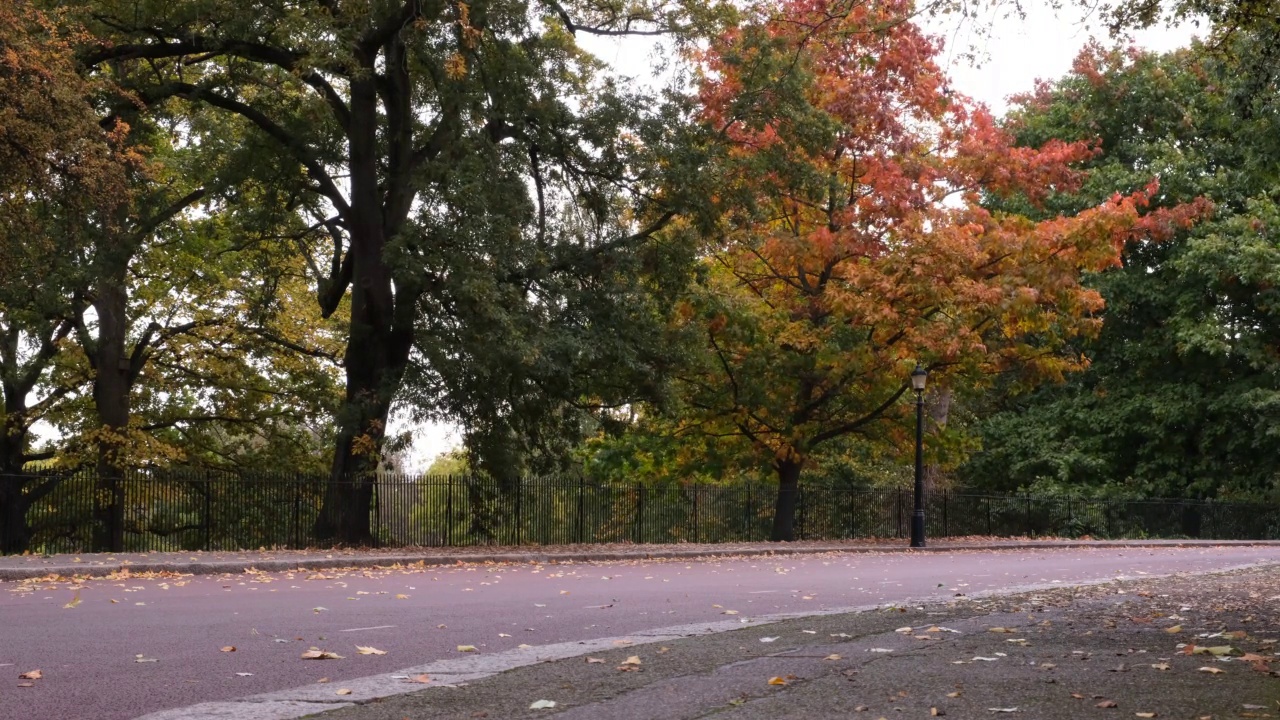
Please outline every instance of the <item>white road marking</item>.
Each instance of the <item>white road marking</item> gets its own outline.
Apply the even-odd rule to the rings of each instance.
[[[384,625],[382,626],[377,626],[357,628],[339,630],[339,632],[351,632],[371,630],[384,629],[393,628],[397,626],[393,625]]]

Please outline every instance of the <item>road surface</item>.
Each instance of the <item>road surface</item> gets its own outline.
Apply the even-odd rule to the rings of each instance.
[[[1038,585],[1082,583],[1280,562],[1280,546],[1256,547],[1102,548],[1023,551],[963,551],[923,554],[839,554],[688,561],[644,561],[565,564],[515,564],[147,578],[112,578],[79,583],[0,583],[0,719],[123,720],[159,710],[313,684],[326,677],[336,687],[343,681],[458,656],[463,645],[481,654],[534,645],[623,636],[660,627],[784,613],[822,613],[844,608],[940,600]],[[302,659],[312,647],[339,655],[341,659]],[[20,681],[18,674],[39,669],[43,678]],[[359,646],[386,654],[360,654]]]

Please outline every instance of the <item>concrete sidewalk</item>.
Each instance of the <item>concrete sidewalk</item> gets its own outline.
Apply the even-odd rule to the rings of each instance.
[[[676,720],[714,717],[718,720],[857,718],[1033,718],[1037,720],[1073,720],[1079,718],[1280,718],[1280,564],[1227,572],[1052,588],[917,607],[881,607],[860,612],[668,628],[637,635],[443,660],[390,675],[305,687],[245,699],[156,713],[144,720],[165,720],[314,717],[324,720],[433,720],[555,717],[559,720]]]
[[[598,545],[425,547],[415,548],[311,550],[271,550],[220,552],[169,552],[62,555],[30,555],[0,556],[0,582],[52,576],[73,577],[100,577],[127,571],[133,574],[147,573],[204,574],[240,573],[246,570],[281,571],[422,564],[427,565],[449,565],[458,563],[577,562],[766,555],[791,555],[833,553],[933,552],[1073,548],[1236,546],[1280,546],[1280,541],[1147,540],[1039,540],[1023,538],[949,538],[930,541],[928,548],[912,550],[905,539],[865,539],[842,541],[802,541],[789,543],[661,544],[642,545],[619,543]]]

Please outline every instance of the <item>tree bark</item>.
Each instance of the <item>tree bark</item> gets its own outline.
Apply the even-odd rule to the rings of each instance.
[[[28,504],[22,493],[24,478],[5,475],[0,477],[0,554],[17,554],[28,550],[31,538],[31,532],[26,520]]]
[[[935,391],[929,393],[926,402],[926,413],[928,417],[928,432],[935,433],[946,428],[953,395],[951,388],[940,388]],[[923,478],[927,495],[939,489],[945,479],[945,475],[942,468],[936,463],[930,462],[923,469]]]
[[[338,417],[338,431],[331,475],[314,529],[317,540],[335,540],[345,545],[364,546],[373,544],[370,516],[376,472],[391,404],[402,380],[411,347],[413,322],[397,324],[397,303],[417,303],[412,292],[393,283],[392,271],[384,256],[387,238],[395,234],[403,220],[385,214],[379,176],[378,100],[373,57],[365,57],[368,73],[352,78],[350,88],[351,123],[349,131],[350,207],[348,218],[352,272],[349,335],[345,354],[346,396]]]
[[[95,372],[93,390],[93,398],[101,432],[97,445],[94,541],[94,550],[121,553],[124,549],[124,468],[125,438],[131,412],[130,396],[133,379],[129,358],[126,354],[128,324],[126,279],[124,268],[103,273],[93,304],[97,315],[98,335],[93,351]]]
[[[774,467],[779,479],[779,487],[775,505],[774,521],[770,539],[776,542],[795,541],[795,518],[799,492],[799,479],[803,465],[803,461],[796,460],[776,461]]]

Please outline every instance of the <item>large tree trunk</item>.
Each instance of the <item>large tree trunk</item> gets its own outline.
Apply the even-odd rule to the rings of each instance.
[[[122,552],[124,548],[124,485],[126,437],[131,409],[130,398],[132,375],[129,358],[125,352],[128,326],[127,313],[127,296],[124,273],[109,273],[99,285],[94,303],[98,326],[98,337],[94,349],[95,374],[93,396],[101,433],[98,440],[96,471],[94,549],[99,551]]]
[[[331,475],[314,529],[317,540],[334,540],[347,545],[366,546],[374,542],[370,521],[374,484],[391,404],[401,382],[411,346],[413,321],[397,323],[397,311],[412,318],[413,293],[393,284],[392,272],[384,256],[387,238],[398,230],[397,226],[388,227],[379,178],[378,99],[371,56],[362,59],[370,72],[351,81],[349,152],[351,199],[348,221],[352,267],[349,337],[345,354],[346,396],[338,417],[338,433]],[[397,307],[397,300],[410,308]]]
[[[944,387],[930,393],[926,402],[926,412],[929,422],[926,432],[936,433],[946,428],[953,395],[952,390]],[[923,467],[923,478],[927,496],[940,488],[945,478],[943,470],[937,463],[930,462]]]
[[[0,554],[18,554],[27,550],[31,539],[30,529],[26,521],[26,515],[28,504],[22,493],[24,478],[4,475],[0,479]]]
[[[770,541],[795,541],[795,519],[799,490],[799,479],[803,465],[803,460],[776,461],[774,466],[779,480],[779,487],[775,505],[774,521]]]

